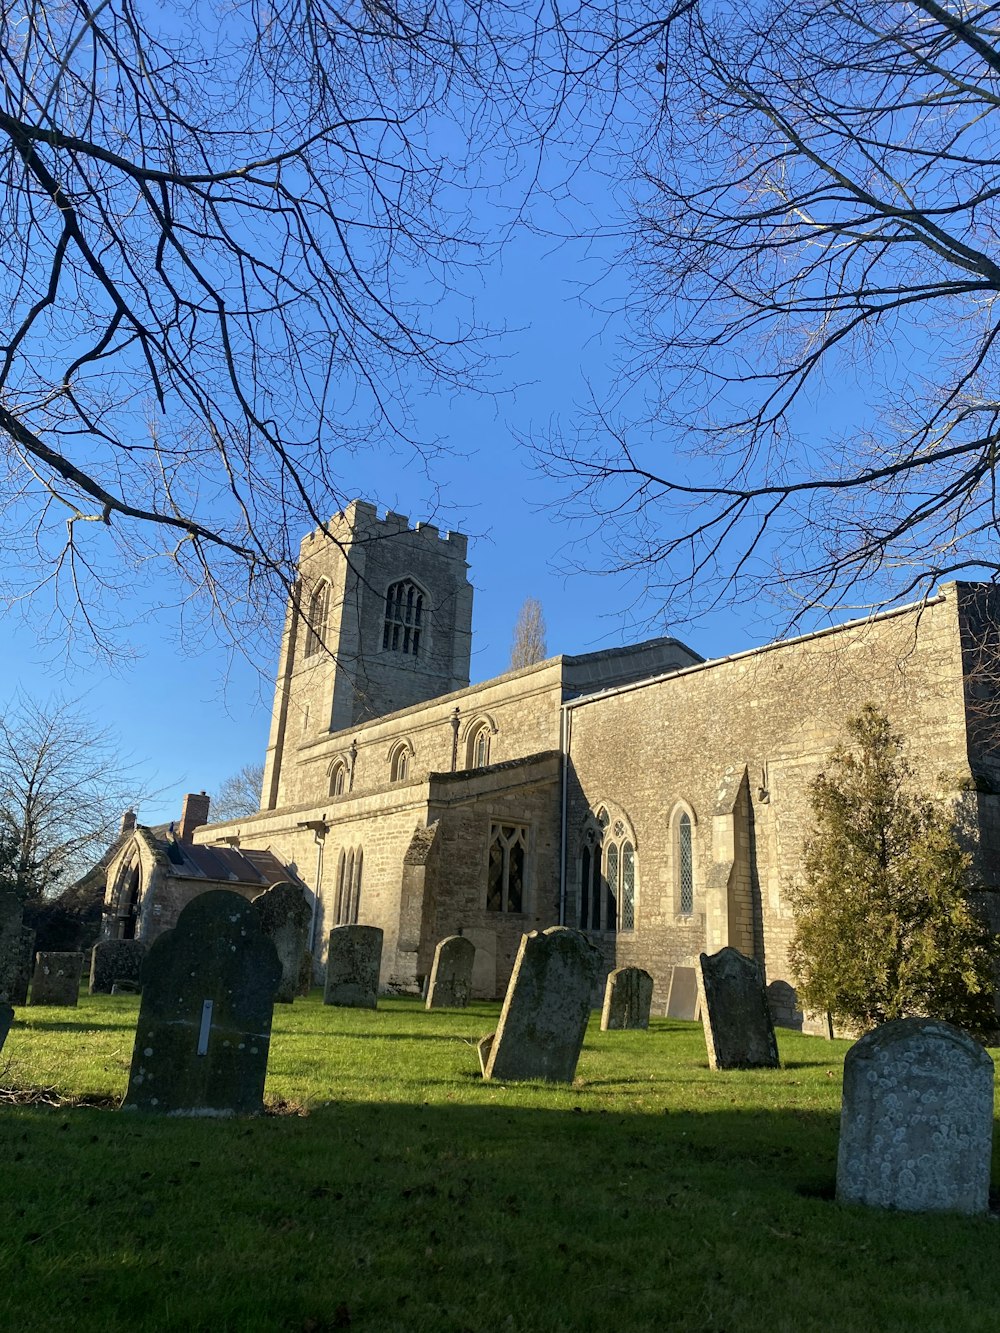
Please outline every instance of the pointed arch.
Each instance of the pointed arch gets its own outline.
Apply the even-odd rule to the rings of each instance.
[[[305,657],[312,657],[323,649],[326,636],[330,602],[330,582],[323,577],[316,586],[309,599],[306,615],[307,631],[304,652]]]
[[[637,918],[638,865],[636,836],[630,818],[611,802],[598,802],[585,819],[580,834],[577,867],[577,922],[580,929],[610,933],[634,930]]]
[[[683,800],[676,800],[670,814],[671,876],[673,888],[673,915],[680,917],[690,917],[694,915],[696,900],[696,872],[695,831],[697,824],[697,817],[693,807]]]

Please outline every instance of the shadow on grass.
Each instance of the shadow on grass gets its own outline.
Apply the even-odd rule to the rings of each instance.
[[[136,1022],[112,1023],[101,1021],[97,1023],[89,1024],[89,1016],[83,1016],[76,1021],[50,1021],[29,1015],[23,1018],[15,1019],[11,1030],[24,1029],[32,1029],[56,1032],[73,1032],[78,1034],[85,1033],[89,1026],[102,1032],[122,1031],[135,1033]]]

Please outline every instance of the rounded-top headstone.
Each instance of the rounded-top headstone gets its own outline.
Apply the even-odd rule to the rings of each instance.
[[[913,1018],[890,1022],[867,1034],[850,1049],[845,1060],[842,1110],[837,1175],[838,1201],[911,1211],[950,1211],[971,1214],[986,1212],[988,1204],[993,1116],[994,1068],[992,1059],[976,1041],[957,1028],[940,1021]]]

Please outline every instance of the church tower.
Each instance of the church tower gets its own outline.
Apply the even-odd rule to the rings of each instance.
[[[299,563],[300,582],[296,596],[290,600],[281,650],[263,789],[263,809],[280,805],[281,772],[286,752],[329,734],[469,685],[473,591],[467,577],[467,537],[457,532],[440,536],[436,526],[420,522],[411,530],[406,517],[392,512],[379,519],[374,505],[356,500],[303,540]]]

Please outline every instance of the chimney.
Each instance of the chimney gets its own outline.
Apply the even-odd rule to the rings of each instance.
[[[194,832],[197,828],[207,823],[210,803],[210,798],[203,790],[200,794],[190,793],[185,795],[183,805],[181,818],[176,834],[177,840],[181,842],[190,842]]]
[[[122,814],[119,836],[122,836],[135,830],[137,817],[135,810],[129,809]]]

